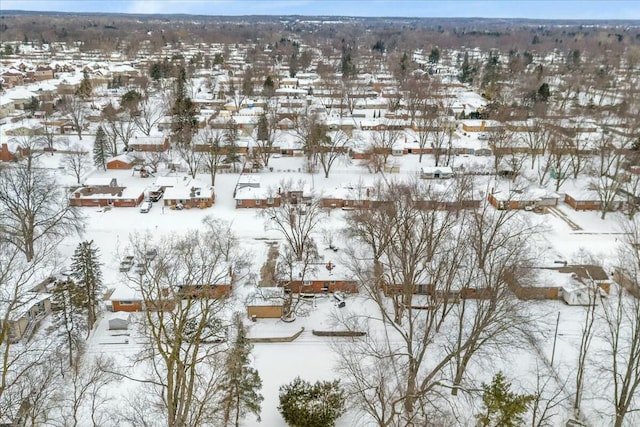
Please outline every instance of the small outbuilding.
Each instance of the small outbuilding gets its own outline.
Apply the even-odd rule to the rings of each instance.
[[[593,306],[596,302],[597,293],[598,288],[589,286],[574,278],[571,278],[567,284],[562,287],[562,297],[566,304],[580,306]]]
[[[127,330],[129,325],[130,319],[130,312],[117,312],[112,314],[110,319],[108,320],[109,330]]]
[[[283,315],[283,306],[285,298],[284,288],[280,287],[260,287],[257,290],[249,300],[247,304],[247,316],[252,319],[265,318],[281,318]]]

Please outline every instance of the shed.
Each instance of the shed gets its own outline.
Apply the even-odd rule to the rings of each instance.
[[[108,322],[109,326],[109,330],[127,330],[130,320],[130,312],[117,312],[112,314],[112,315]]]
[[[439,166],[430,167],[432,166],[421,167],[420,177],[423,179],[443,179],[452,178],[454,174],[452,168],[448,166]]]
[[[253,319],[262,318],[281,318],[283,314],[283,306],[285,298],[284,288],[280,287],[261,287],[251,296],[247,304],[247,313],[248,317]]]
[[[594,289],[573,278],[566,285],[562,286],[562,299],[569,305],[578,305],[587,306],[594,305],[596,301],[596,297]]]

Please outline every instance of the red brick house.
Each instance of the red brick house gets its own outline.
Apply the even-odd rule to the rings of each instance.
[[[109,160],[106,164],[106,168],[110,170],[133,169],[137,165],[142,163],[143,161],[127,154],[121,154]]]
[[[154,137],[141,136],[137,136],[130,140],[129,144],[129,148],[135,151],[140,152],[163,152],[169,149],[169,138],[164,136]]]
[[[17,161],[24,153],[22,149],[16,146],[11,148],[8,143],[3,143],[0,147],[0,161],[7,162],[13,161]]]
[[[227,265],[220,265],[216,272],[213,273],[211,278],[214,283],[192,284],[185,284],[178,287],[177,295],[181,298],[224,298],[231,294],[234,282],[234,275],[231,266]]]
[[[248,208],[261,209],[269,207],[277,207],[281,205],[281,196],[278,194],[274,194],[274,191],[269,189],[252,187],[248,187],[238,188],[235,192],[236,208]]]
[[[278,280],[278,286],[284,287],[295,293],[330,293],[335,292],[358,293],[357,281],[351,278],[343,267],[335,264],[331,261],[327,261],[320,263],[310,264],[306,266],[302,265],[296,266],[292,272],[291,278],[282,278]]]
[[[168,289],[164,289],[162,293],[162,297],[155,300],[144,299],[137,283],[131,282],[119,282],[116,286],[106,298],[107,304],[112,312],[138,312],[146,310],[156,311],[159,310],[174,310],[176,302],[174,297],[170,295]]]
[[[71,193],[69,205],[79,207],[103,207],[107,206],[116,207],[134,207],[140,204],[144,199],[144,191],[141,189],[134,189],[120,186],[114,187],[98,186],[96,187],[89,186],[80,188]]]
[[[601,210],[602,206],[601,198],[595,189],[590,186],[585,188],[573,188],[565,191],[565,196],[564,201],[576,211],[585,210]],[[616,195],[611,200],[607,209],[609,211],[624,209],[626,201],[624,197]],[[609,180],[609,182],[605,182],[601,185],[610,185],[612,189],[619,185],[607,178],[601,178]]]

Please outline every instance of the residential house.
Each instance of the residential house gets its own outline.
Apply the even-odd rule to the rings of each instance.
[[[291,277],[283,277],[277,280],[278,286],[283,287],[290,292],[299,293],[330,293],[335,292],[358,293],[357,280],[353,279],[346,268],[342,265],[333,263],[330,259],[328,261],[304,265],[306,264],[300,263],[293,268]]]
[[[207,208],[212,206],[215,201],[215,193],[213,187],[194,180],[189,181],[184,181],[175,185],[164,189],[164,205],[174,209]]]
[[[139,188],[134,188],[118,186],[85,186],[77,189],[70,195],[70,205],[78,207],[134,207],[140,204],[144,199],[144,190]]]
[[[5,89],[9,89],[24,84],[24,73],[17,70],[8,70],[0,74],[0,78],[4,81],[3,86]]]
[[[235,192],[234,198],[236,201],[236,208],[257,208],[257,209],[280,206],[282,200],[280,194],[276,193],[271,189],[249,186],[244,186],[246,187],[237,188]]]
[[[28,336],[45,316],[52,312],[51,303],[52,294],[45,292],[41,292],[35,289],[24,293],[12,306],[8,317],[2,311],[6,310],[6,300],[0,307],[0,323],[6,316],[9,333],[9,340],[13,342],[18,341]]]
[[[163,152],[169,149],[169,138],[164,136],[159,136],[155,137],[149,136],[136,136],[129,141],[129,148],[134,151],[141,152]]]
[[[137,165],[144,163],[143,159],[139,159],[125,153],[112,158],[106,163],[106,169],[110,170],[133,169]]]
[[[507,210],[533,209],[537,207],[556,206],[560,197],[559,195],[544,188],[527,187],[517,188],[511,188],[501,183],[496,183],[496,186],[491,188],[487,196],[489,203],[499,210]]]
[[[575,210],[577,211],[586,210],[597,211],[601,209],[601,199],[597,192],[588,188],[575,188],[571,189],[567,189],[565,192],[564,202]],[[621,209],[624,205],[625,201],[617,196],[610,210]]]
[[[205,283],[185,283],[178,286],[177,296],[183,299],[188,298],[223,298],[231,294],[235,280],[232,267],[226,264],[216,266],[215,272],[214,270],[208,278],[210,280]]]

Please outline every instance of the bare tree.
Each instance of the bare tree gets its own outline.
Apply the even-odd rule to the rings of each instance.
[[[194,231],[181,235],[172,235],[157,242],[151,242],[146,235],[134,237],[132,242],[135,252],[143,258],[150,245],[157,245],[158,254],[154,261],[145,263],[141,276],[136,279],[146,307],[143,318],[142,331],[148,338],[147,344],[136,360],[136,374],[120,373],[120,375],[148,385],[154,389],[154,400],[167,425],[178,427],[221,424],[219,387],[226,372],[224,368],[224,356],[228,346],[226,342],[229,324],[223,315],[226,292],[220,287],[233,285],[229,281],[240,259],[236,258],[237,244],[227,225],[217,221],[208,221],[201,231]]]
[[[582,325],[580,346],[578,353],[578,361],[576,369],[576,382],[574,403],[573,407],[574,411],[574,416],[581,417],[581,411],[582,397],[584,389],[584,381],[587,364],[587,359],[589,355],[592,339],[594,335],[594,325],[596,314],[597,298],[599,291],[597,284],[592,279],[587,282],[588,304],[585,310],[584,321]]]
[[[519,267],[527,250],[523,247],[529,227],[522,227],[522,232],[513,234],[506,213],[485,207],[469,213],[441,210],[444,195],[454,188],[440,194],[427,186],[413,185],[392,185],[381,198],[384,202],[369,214],[356,211],[349,219],[349,227],[362,245],[353,249],[351,257],[354,271],[367,298],[376,304],[376,313],[363,317],[349,315],[339,319],[346,328],[367,331],[367,335],[357,342],[337,349],[347,385],[358,406],[381,426],[406,425],[427,425],[439,417],[438,396],[445,390],[463,390],[462,379],[466,368],[476,355],[499,347],[515,336],[524,319],[510,311],[514,304],[513,297],[508,295],[505,274]],[[444,338],[446,344],[435,345]]]
[[[61,397],[60,418],[65,420],[64,425],[71,427],[90,425],[94,427],[104,425],[109,417],[107,405],[109,401],[108,394],[109,386],[118,378],[112,373],[113,369],[113,362],[100,355],[95,361],[87,357],[70,366],[70,373],[65,377],[67,381],[63,385],[64,393]]]
[[[312,233],[317,229],[325,214],[321,208],[318,200],[312,197],[302,201],[305,183],[300,182],[296,185],[290,182],[283,182],[278,192],[281,201],[279,206],[272,206],[262,210],[262,215],[267,222],[267,226],[281,233],[296,259],[301,260],[308,245],[313,243]]]
[[[621,290],[613,298],[601,299],[603,311],[603,338],[606,343],[601,360],[600,367],[609,380],[609,385],[612,389],[608,396],[613,406],[614,426],[621,427],[631,419],[631,424],[638,420],[634,413],[640,409],[640,401],[637,390],[640,386],[640,300]],[[637,289],[640,285],[640,221],[636,219],[627,223],[624,227],[627,234],[620,248],[619,273],[627,285]]]
[[[497,175],[502,161],[506,154],[512,154],[512,136],[513,132],[502,123],[496,126],[495,126],[488,131],[488,141],[494,156],[494,170]]]
[[[387,164],[388,159],[391,154],[394,147],[399,141],[402,133],[398,130],[394,129],[391,123],[385,121],[382,125],[382,129],[370,133],[371,143],[368,152],[369,158],[368,165],[373,168],[373,172],[376,173],[382,172]]]
[[[87,152],[81,144],[75,144],[69,147],[68,147],[62,161],[65,167],[76,179],[77,184],[81,184],[81,179],[83,175],[89,168],[91,163]]]
[[[150,135],[153,129],[165,115],[167,109],[163,102],[160,100],[155,99],[148,94],[145,94],[140,101],[138,108],[138,114],[133,118],[138,129],[144,134],[148,136]]]
[[[68,197],[47,170],[38,167],[38,159],[28,155],[24,160],[11,167],[0,168],[0,231],[0,240],[8,242],[23,252],[28,262],[35,256],[35,245],[41,240],[60,239],[72,232],[80,232],[84,226],[84,222],[80,212],[69,205]]]
[[[323,139],[318,148],[318,152],[317,156],[320,163],[321,164],[326,178],[328,178],[330,170],[336,161],[346,156],[348,150],[350,139],[346,133],[340,130],[330,134],[329,134]]]
[[[224,135],[220,130],[210,128],[207,126],[196,135],[197,144],[203,151],[202,161],[209,172],[210,173],[211,185],[214,186],[217,172],[221,161],[225,156],[228,148],[225,146]]]
[[[555,425],[554,419],[558,416],[558,408],[561,408],[569,397],[566,392],[566,381],[559,384],[554,375],[543,371],[546,367],[537,365],[533,374],[535,377],[535,386],[533,394],[534,398],[531,404],[531,427],[551,427]]]
[[[57,132],[52,117],[46,114],[42,121],[42,137],[44,140],[46,148],[50,150],[54,149],[58,142],[63,143],[63,144],[68,142],[68,138],[64,137]]]
[[[261,162],[263,167],[268,167],[269,160],[273,154],[273,148],[278,136],[277,127],[277,117],[275,114],[275,107],[267,107],[259,119],[254,140],[256,153]]]
[[[18,342],[12,319],[29,308],[37,296],[30,292],[35,283],[49,271],[52,252],[52,245],[39,245],[30,262],[26,261],[21,250],[4,239],[0,239],[0,405],[0,413],[5,418],[1,420],[30,426],[41,425],[49,419],[52,389],[47,386],[57,381],[59,371],[46,369],[53,365],[49,357],[54,348],[53,343],[46,339],[39,342],[30,342],[24,337],[24,342]],[[33,329],[38,319],[31,319],[27,329]],[[48,378],[52,383],[45,382]]]
[[[82,134],[88,124],[88,110],[84,102],[78,96],[65,96],[63,99],[63,109],[72,122],[76,133],[81,141],[82,139]]]
[[[193,144],[176,144],[175,150],[187,166],[190,176],[195,179],[197,173],[199,169],[204,153],[196,150],[196,146]]]
[[[535,168],[535,163],[539,156],[544,156],[550,143],[551,133],[547,123],[541,118],[532,118],[526,122],[525,129],[525,135],[524,142],[527,147],[531,161],[531,169]]]
[[[126,108],[121,108],[120,110],[116,110],[112,105],[109,105],[104,108],[102,115],[106,122],[106,126],[104,128],[105,133],[112,142],[112,146],[116,147],[117,141],[120,140],[124,145],[124,150],[128,151],[129,142],[134,135],[136,130],[135,116],[133,116],[130,110]]]

